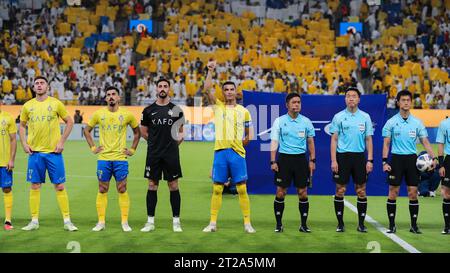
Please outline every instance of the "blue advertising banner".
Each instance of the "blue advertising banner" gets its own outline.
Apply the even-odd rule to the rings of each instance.
[[[274,185],[274,175],[270,168],[270,128],[276,118],[286,113],[285,100],[285,94],[254,92],[244,92],[244,106],[251,112],[254,131],[257,136],[246,148],[247,152],[248,186],[249,193],[260,194],[274,194],[276,189]],[[316,170],[313,176],[312,188],[308,190],[310,194],[329,195],[335,194],[335,184],[332,179],[330,152],[330,140],[329,129],[333,116],[345,108],[344,96],[303,95],[301,113],[311,119],[316,131],[315,143],[316,155]],[[360,109],[368,113],[371,117],[374,128],[373,144],[374,148],[374,170],[368,177],[367,191],[368,195],[381,195],[385,196],[388,192],[388,185],[386,181],[386,175],[382,170],[382,148],[383,142],[381,131],[385,122],[386,100],[386,95],[363,95],[361,98]],[[351,182],[347,190],[347,194],[355,195],[354,187]],[[403,196],[406,192],[402,185],[401,193]],[[295,193],[295,189],[291,187],[288,192]]]

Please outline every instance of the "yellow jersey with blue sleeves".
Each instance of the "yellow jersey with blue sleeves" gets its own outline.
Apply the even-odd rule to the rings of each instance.
[[[0,122],[1,134],[0,139],[1,137],[0,156],[0,167],[6,167],[10,159],[10,134],[16,134],[17,130],[17,126],[16,125],[15,120],[11,114],[7,112],[3,111],[0,111]]]
[[[216,103],[213,107],[214,113],[215,135],[215,145],[214,150],[220,150],[230,148],[237,152],[240,156],[245,157],[246,152],[243,145],[243,141],[245,134],[245,128],[249,128],[251,125],[251,116],[248,110],[241,105],[237,105],[233,107],[228,107],[221,101],[217,99]]]
[[[125,109],[120,108],[114,112],[109,111],[106,107],[94,112],[88,124],[93,129],[97,124],[99,128],[100,146],[103,146],[103,152],[99,153],[98,160],[117,161],[123,161],[127,159],[127,156],[123,153],[126,146],[126,138],[127,126],[129,125],[133,128],[140,126],[132,113]]]
[[[52,97],[48,97],[43,101],[39,101],[35,98],[25,103],[21,111],[20,120],[23,122],[27,122],[28,128],[28,137],[27,142],[33,151],[45,153],[50,153],[54,151],[58,142],[61,140],[60,123],[60,118],[65,119],[69,115],[63,103],[57,99]]]

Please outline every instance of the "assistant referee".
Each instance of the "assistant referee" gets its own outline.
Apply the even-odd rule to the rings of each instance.
[[[276,196],[274,202],[274,210],[276,221],[276,225],[275,232],[283,232],[282,218],[284,209],[284,200],[289,186],[293,183],[297,190],[299,201],[299,208],[301,219],[301,223],[299,229],[300,232],[311,232],[307,225],[307,220],[309,209],[309,204],[307,194],[307,187],[310,177],[315,169],[315,151],[314,140],[315,132],[311,120],[300,114],[301,106],[301,98],[299,94],[295,93],[289,93],[286,98],[286,106],[289,112],[275,120],[271,130],[271,168],[275,173]],[[306,149],[307,145],[309,152],[309,165],[306,156]],[[276,158],[278,147],[279,147],[278,161]]]

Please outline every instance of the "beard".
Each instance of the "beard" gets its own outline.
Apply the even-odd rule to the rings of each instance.
[[[159,98],[164,99],[169,95],[165,92],[160,92],[158,95]]]
[[[108,102],[109,106],[115,106],[116,104],[116,102],[114,101],[110,101]]]

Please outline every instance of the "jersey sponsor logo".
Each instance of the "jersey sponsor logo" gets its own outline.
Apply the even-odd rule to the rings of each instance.
[[[103,130],[108,131],[112,131],[116,130],[121,131],[124,127],[123,125],[119,125],[113,124],[115,125],[100,125],[100,128]]]
[[[416,136],[416,131],[415,130],[411,130],[409,131],[409,135],[411,138],[415,138]]]
[[[52,116],[30,116],[30,122],[38,122],[47,121],[51,121],[55,118]]]
[[[171,119],[164,118],[162,119],[152,119],[153,126],[154,125],[171,125],[173,124],[173,120]]]
[[[366,128],[365,129],[365,125],[366,124],[362,123],[358,125],[359,129],[360,132],[364,132]]]
[[[302,130],[298,132],[298,134],[300,138],[304,138],[306,133],[305,134],[305,130]]]

